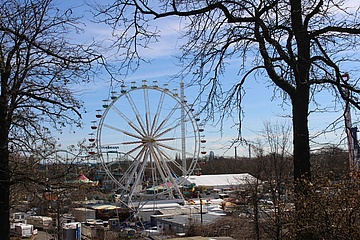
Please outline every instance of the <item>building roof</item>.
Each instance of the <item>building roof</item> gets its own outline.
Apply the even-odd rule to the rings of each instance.
[[[227,187],[238,185],[245,185],[251,183],[252,183],[257,180],[256,179],[255,177],[247,173],[242,173],[244,174],[229,174],[207,175],[202,175],[198,176],[196,175],[192,175],[187,177],[183,184],[185,185],[196,184],[196,186],[220,187],[224,187],[229,186]]]
[[[200,223],[202,219],[204,225],[205,224],[209,224],[214,222],[220,218],[222,216],[207,214],[202,214],[202,217],[201,216],[200,214],[192,214],[190,215],[175,215],[170,217],[160,218],[156,221],[159,223],[166,223],[174,225],[180,225],[184,226],[189,224],[189,221]]]
[[[200,206],[199,205],[197,206],[193,206],[179,207],[175,209],[158,209],[156,212],[157,215],[152,215],[155,216],[160,216],[160,217],[164,215],[172,216],[181,215],[188,215],[200,213],[200,211],[205,214],[206,213],[208,212],[207,208],[203,207],[202,210],[200,210]]]
[[[113,210],[117,208],[118,207],[113,205],[107,204],[100,204],[102,205],[97,205],[89,206],[89,208],[96,210]]]

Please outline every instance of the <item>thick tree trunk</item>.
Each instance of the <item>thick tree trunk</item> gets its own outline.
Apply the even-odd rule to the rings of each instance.
[[[308,123],[309,93],[310,86],[309,85],[310,57],[310,39],[306,27],[303,23],[302,14],[302,0],[290,0],[291,8],[291,21],[297,47],[297,59],[294,63],[293,71],[296,84],[296,88],[291,97],[292,102],[293,126],[294,161],[294,177],[295,181],[303,179],[311,180],[310,167],[310,155],[309,138]]]
[[[4,129],[6,125],[1,125],[0,128],[0,238],[6,240],[10,239],[10,223],[9,216],[10,218],[9,211],[10,207],[9,202],[10,184],[9,165],[9,156],[7,140],[8,138],[7,134],[4,135],[5,130]]]
[[[1,77],[0,110],[0,239],[9,240],[10,238],[10,212],[9,214],[10,206],[9,198],[10,192],[10,183],[9,160],[9,122],[12,120],[7,117],[8,106],[7,108],[6,93],[7,89],[6,84],[10,75],[9,72],[1,71]]]
[[[308,100],[309,89],[306,83],[298,87],[295,95],[292,99],[293,109],[293,132],[294,160],[294,169],[295,191],[296,224],[297,228],[296,239],[301,240],[310,239],[314,239],[312,232],[307,230],[305,226],[307,221],[305,216],[302,214],[306,209],[306,200],[310,198],[311,192],[308,187],[310,186],[308,181],[311,181],[310,162],[309,132],[308,129]]]
[[[308,118],[308,101],[309,89],[307,85],[303,85],[298,87],[297,92],[293,100],[293,135],[294,157],[294,180],[298,181],[302,179],[309,180],[311,179],[310,164],[310,150],[309,141]]]

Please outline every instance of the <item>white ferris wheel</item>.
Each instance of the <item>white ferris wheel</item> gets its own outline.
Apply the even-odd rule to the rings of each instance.
[[[184,84],[180,83],[180,90],[170,90],[166,84],[160,87],[156,81],[150,84],[145,79],[139,87],[133,81],[130,86],[121,85],[120,93],[112,92],[109,100],[104,100],[103,109],[98,111],[96,115],[98,119],[97,127],[91,127],[97,130],[90,139],[95,143],[97,153],[107,174],[116,185],[121,201],[126,204],[136,201],[146,201],[158,199],[183,199],[181,188],[182,182],[197,169],[200,155],[205,153],[203,144],[206,142],[202,134],[204,130],[199,122],[199,118],[195,115],[192,106],[187,104],[184,94]],[[122,156],[109,159],[109,153],[115,153]],[[116,164],[118,171],[114,174],[112,166]]]

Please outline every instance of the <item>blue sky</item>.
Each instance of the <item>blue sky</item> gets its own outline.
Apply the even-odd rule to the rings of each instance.
[[[270,122],[275,124],[277,122],[291,124],[290,118],[285,116],[290,116],[290,112],[291,108],[287,106],[281,107],[282,100],[275,100],[271,101],[272,97],[273,89],[265,87],[266,77],[264,76],[256,79],[257,80],[247,82],[244,87],[246,93],[243,103],[245,116],[242,125],[242,136],[249,141],[255,141],[260,138],[259,133],[264,127],[264,122]],[[179,82],[170,82],[170,76],[179,70],[176,60],[173,56],[178,54],[179,44],[176,40],[178,35],[179,25],[178,21],[168,20],[162,21],[156,21],[157,26],[161,29],[162,37],[160,43],[152,44],[150,48],[142,51],[142,56],[153,60],[151,64],[143,64],[137,72],[128,76],[124,81],[129,85],[131,81],[136,81],[140,85],[142,80],[146,78],[149,82],[156,80],[160,83],[169,83],[170,89],[175,88],[179,88]],[[95,118],[96,110],[101,108],[102,100],[108,97],[110,91],[110,84],[108,75],[104,74],[93,83],[81,87],[75,87],[76,91],[83,91],[80,97],[84,102],[87,113],[83,115],[84,127],[83,129],[76,130],[75,134],[70,130],[58,135],[60,144],[64,146],[75,144],[83,139],[87,139],[92,130],[90,129],[91,123]],[[237,137],[237,130],[234,124],[235,120],[229,119],[223,130],[222,134],[219,132],[220,126],[211,126],[211,122],[206,126],[205,133],[207,141],[206,148],[215,152],[216,155],[234,155],[234,149],[227,150],[230,141]],[[110,38],[112,30],[108,27],[103,25],[97,25],[85,19],[86,23],[85,32],[80,41],[88,42],[86,39],[91,37],[106,44],[106,39]],[[314,134],[335,120],[341,114],[328,112],[324,113],[311,114],[309,121],[310,132]],[[228,88],[242,77],[236,75],[237,69],[237,65],[230,65],[226,78],[225,88]],[[324,142],[332,141],[337,142],[344,138],[342,129],[326,135],[322,135],[318,140]],[[321,106],[327,106],[333,100],[326,92],[319,94]],[[186,88],[185,93],[189,102],[197,96],[197,88]],[[245,147],[238,147],[238,156],[248,156],[248,149]],[[82,10],[85,8],[73,8],[73,12]],[[345,65],[344,69],[351,71],[351,67]],[[357,119],[357,114],[353,113],[353,119]],[[78,5],[81,5],[81,1],[78,1]],[[109,52],[109,56],[113,53]],[[345,147],[345,143],[341,146]]]

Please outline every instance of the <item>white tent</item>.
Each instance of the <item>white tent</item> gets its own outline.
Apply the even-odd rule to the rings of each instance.
[[[218,188],[235,188],[235,186],[252,184],[253,183],[257,181],[257,179],[253,176],[247,173],[242,173],[244,174],[229,174],[207,175],[201,175],[199,176],[195,175],[187,176],[182,185],[187,185],[194,184],[197,186],[202,186]],[[182,180],[185,178],[181,176]]]

